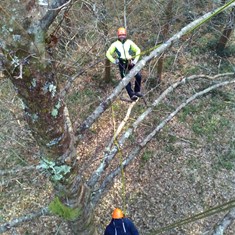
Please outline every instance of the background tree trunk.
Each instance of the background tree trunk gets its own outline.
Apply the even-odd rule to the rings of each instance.
[[[233,7],[229,16],[229,18],[228,22],[223,31],[218,43],[216,47],[216,50],[218,54],[222,54],[227,44],[227,42],[228,42],[232,32],[234,28],[235,18],[235,7]]]
[[[105,74],[104,78],[105,82],[109,83],[110,82],[112,81],[111,76],[111,64],[109,60],[107,59],[105,59]]]
[[[161,36],[162,41],[165,41],[167,38],[169,32],[170,24],[171,20],[173,16],[172,14],[173,0],[172,0],[168,2],[166,9],[165,15],[165,19],[163,28]],[[164,61],[164,52],[159,58],[157,66],[157,83],[160,83],[162,80],[162,76]]]

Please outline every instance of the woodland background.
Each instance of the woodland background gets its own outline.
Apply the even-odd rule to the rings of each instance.
[[[99,201],[94,212],[98,234],[102,234],[111,217],[112,210],[116,207],[124,208],[127,216],[133,220],[141,234],[157,234],[157,230],[212,208],[234,200],[235,187],[235,85],[229,85],[211,91],[186,106],[160,131],[131,163],[118,175]],[[66,92],[64,99],[69,111],[69,115],[74,128],[80,125],[86,118],[114,89],[120,81],[118,68],[105,60],[105,53],[108,47],[116,38],[116,29],[121,26],[127,26],[128,36],[143,50],[142,58],[153,48],[165,42],[187,24],[229,1],[163,1],[149,0],[145,1],[133,0],[116,1],[98,0],[96,1],[74,1],[59,14],[47,34],[46,43],[47,55],[55,64],[53,68],[61,91]],[[140,124],[122,150],[116,156],[113,163],[107,168],[111,172],[125,159],[134,147],[143,141],[144,137],[166,117],[190,97],[208,86],[230,79],[235,70],[234,6],[209,20],[177,41],[160,56],[147,63],[141,71],[143,79],[143,91],[146,103],[141,98],[134,105],[122,100],[127,97],[125,89],[94,124],[80,141],[77,147],[77,158],[82,176],[86,180],[99,164],[118,126],[125,117],[128,108],[133,107],[122,131],[123,134],[148,107],[155,100],[170,86],[184,78],[194,76],[195,78],[178,87],[166,96],[153,110],[149,117]],[[53,198],[53,185],[44,173],[35,170],[35,166],[39,165],[40,149],[23,115],[21,102],[11,81],[5,74],[1,74],[0,87],[0,171],[1,175],[0,196],[0,223],[4,223],[48,205]],[[43,215],[8,231],[3,234],[70,234],[70,228],[62,219],[56,216]],[[170,235],[172,234],[187,235],[211,234],[216,225],[228,212],[230,208],[204,218],[179,226],[175,226],[159,233]],[[27,2],[28,10],[35,17],[33,8],[37,6],[44,10],[43,4],[36,5],[43,1],[11,1],[0,7],[2,11]],[[224,234],[231,235],[235,233],[235,225],[233,221]],[[226,28],[230,30],[226,43],[221,40]]]

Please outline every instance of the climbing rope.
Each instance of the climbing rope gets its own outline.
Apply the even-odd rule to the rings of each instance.
[[[182,220],[176,221],[176,222],[166,226],[157,230],[152,231],[147,235],[154,235],[159,234],[163,232],[168,231],[174,228],[176,228],[180,226],[185,225],[198,220],[201,219],[205,218],[218,213],[223,212],[235,207],[235,199],[233,199],[229,201],[228,202],[218,206],[213,207],[207,210],[202,212],[195,215]]]
[[[195,25],[196,26],[192,28],[185,32],[184,35],[191,33],[193,31],[198,28],[202,25],[208,21],[212,18],[220,13],[228,7],[233,3],[235,2],[235,0],[231,0],[213,12],[213,14],[212,14],[208,17],[203,20],[199,23]],[[142,56],[147,54],[151,52],[161,46],[164,43],[158,43],[157,45],[140,53],[137,55],[133,56],[133,58],[137,57],[138,56]]]
[[[121,187],[122,203],[122,210],[126,215],[126,182],[124,168],[122,164],[123,160],[123,154],[121,149],[116,138],[117,136],[116,123],[115,119],[115,115],[113,107],[113,105],[111,106],[112,114],[112,118],[114,129],[114,134],[113,138],[114,138],[113,142],[114,144],[117,148],[118,149],[117,156],[119,156],[119,163],[121,171],[121,181],[122,189]]]

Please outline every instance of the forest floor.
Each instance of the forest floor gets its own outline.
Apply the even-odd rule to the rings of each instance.
[[[142,152],[125,170],[125,178],[118,177],[96,208],[95,212],[97,227],[100,235],[102,235],[105,227],[110,221],[113,208],[117,206],[124,209],[127,217],[131,218],[138,228],[141,234],[145,235],[174,223],[193,216],[214,207],[226,203],[234,198],[235,192],[235,102],[234,86],[230,86],[201,98],[172,119],[170,123],[158,134]],[[0,154],[1,158],[0,171],[14,169],[19,166],[24,167],[34,166],[38,164],[38,148],[25,123],[20,108],[20,103],[9,80],[4,79],[0,81]],[[1,176],[0,195],[0,224],[49,204],[53,196],[51,184],[43,174],[34,170],[26,170],[22,172]],[[98,104],[99,100],[95,102],[90,101],[92,88],[87,86],[92,83],[94,87],[99,86],[98,92],[101,97],[112,91],[113,85],[105,85],[99,80],[95,81],[90,77],[84,77],[82,81],[77,82],[71,91],[70,100],[71,113],[73,121],[81,122],[85,115],[89,113],[90,108]],[[61,219],[53,216],[41,216],[41,217],[9,231],[4,235],[35,234],[45,235],[70,234],[69,230],[66,225]],[[112,136],[113,130],[113,123],[111,111],[107,111],[97,126],[98,133],[93,140],[91,134],[78,149],[81,159],[85,161],[91,155],[95,155]],[[168,230],[161,233],[167,235],[207,235],[213,227],[228,211],[224,211],[208,217],[177,227]],[[197,85],[189,84],[164,101],[165,106],[160,110],[165,114],[169,113],[171,107],[177,104],[175,97],[181,97],[186,88],[193,92]],[[187,60],[175,74],[165,72],[161,88],[155,91],[159,94],[172,83],[181,77],[180,71],[185,69],[189,64]],[[141,134],[152,128],[152,126],[161,120],[161,115],[156,112],[156,120],[142,124],[136,132],[137,140],[141,142]],[[127,110],[130,104],[117,99],[114,104],[114,110],[117,123],[122,120],[121,110]],[[89,102],[84,109],[84,102],[79,107],[77,94],[79,89],[86,90],[87,98]],[[132,118],[136,117],[146,108],[143,100],[138,100]],[[147,70],[143,70],[144,82],[143,88],[146,93],[149,85]],[[235,223],[226,231],[226,235],[235,235]],[[99,162],[100,158],[95,158],[89,169],[95,168]],[[81,107],[83,113],[78,121],[75,115]],[[146,95],[147,103],[152,101],[151,95]],[[234,58],[230,58],[231,63],[235,64]],[[218,68],[217,62],[214,68]]]

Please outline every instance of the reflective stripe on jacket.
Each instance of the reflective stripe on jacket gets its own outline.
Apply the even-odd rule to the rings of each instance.
[[[140,48],[132,41],[128,39],[126,39],[123,43],[119,40],[113,42],[109,48],[106,53],[106,57],[111,61],[109,62],[115,63],[115,58],[113,57],[114,51],[116,54],[117,58],[124,60],[131,60],[133,57],[136,64],[139,59],[140,55]]]
[[[131,220],[127,218],[122,218],[124,219],[112,219],[110,223],[106,228],[104,234],[105,235],[139,235],[139,233],[134,224]]]

